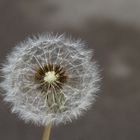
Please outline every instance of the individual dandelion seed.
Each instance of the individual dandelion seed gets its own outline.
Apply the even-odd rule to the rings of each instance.
[[[4,100],[12,104],[12,112],[17,113],[19,116],[21,118],[27,122],[30,121],[36,124],[45,126],[51,123],[55,124],[64,123],[80,116],[83,112],[89,108],[94,101],[98,90],[98,85],[99,77],[97,65],[93,60],[91,62],[92,54],[92,50],[85,47],[84,43],[79,40],[73,40],[63,35],[43,34],[36,37],[26,39],[23,43],[18,44],[7,58],[6,62],[3,66],[2,71],[4,79],[1,83],[1,87],[5,90],[4,95]]]

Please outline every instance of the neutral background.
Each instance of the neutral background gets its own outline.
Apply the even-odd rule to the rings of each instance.
[[[54,127],[51,136],[51,140],[140,140],[140,64],[140,0],[49,0],[0,0],[0,64],[4,61],[5,57],[15,45],[29,35],[43,32],[52,31],[61,33],[66,32],[76,37],[80,37],[88,42],[89,47],[94,48],[95,52],[94,56],[98,61],[102,70],[101,74],[103,78],[100,94],[96,102],[90,110],[84,116],[70,124]],[[30,124],[26,124],[22,121],[18,119],[16,115],[10,113],[10,107],[2,101],[2,96],[0,96],[0,140],[41,140],[43,128],[35,126]]]

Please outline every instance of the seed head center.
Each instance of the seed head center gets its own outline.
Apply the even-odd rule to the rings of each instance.
[[[46,72],[44,77],[44,81],[50,83],[50,84],[54,82],[58,79],[58,75],[54,72],[56,71],[48,71],[50,72]]]

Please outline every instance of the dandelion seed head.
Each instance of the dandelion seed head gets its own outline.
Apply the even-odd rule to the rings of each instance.
[[[2,71],[4,79],[0,85],[5,91],[4,96],[4,100],[12,105],[11,112],[17,113],[19,117],[26,121],[26,122],[31,121],[36,124],[41,125],[46,125],[51,122],[55,124],[63,123],[71,121],[81,115],[84,111],[88,109],[95,100],[96,94],[99,88],[98,83],[100,79],[96,62],[91,60],[92,56],[92,50],[86,48],[83,42],[79,40],[72,40],[69,38],[62,35],[44,34],[46,35],[40,35],[36,37],[26,39],[23,43],[18,44],[7,58],[6,62],[3,66]]]

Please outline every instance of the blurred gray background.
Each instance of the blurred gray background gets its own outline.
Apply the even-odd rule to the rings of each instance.
[[[5,57],[15,45],[26,37],[30,35],[43,32],[52,31],[61,33],[65,32],[74,36],[75,37],[80,37],[88,42],[89,47],[94,48],[95,52],[94,56],[100,65],[102,77],[103,77],[101,89],[98,99],[94,105],[84,116],[70,124],[54,127],[51,136],[50,140],[140,140],[140,61],[140,0],[49,0],[0,0],[0,64],[4,61]],[[2,96],[0,96],[0,140],[41,140],[43,128],[35,126],[31,124],[26,124],[22,121],[18,119],[16,115],[10,113],[10,107],[2,101]]]

